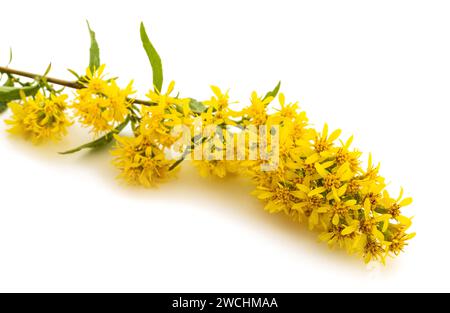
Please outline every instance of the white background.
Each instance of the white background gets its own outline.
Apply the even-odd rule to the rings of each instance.
[[[108,150],[63,157],[55,153],[88,140],[87,133],[74,129],[68,139],[58,146],[37,147],[6,135],[4,122],[0,122],[0,289],[7,291],[223,291],[245,292],[342,291],[450,291],[448,239],[450,216],[449,181],[450,29],[450,8],[447,1],[127,1],[9,1],[2,4],[0,24],[0,63],[7,63],[9,46],[14,48],[14,68],[43,72],[49,62],[53,63],[52,76],[70,79],[69,67],[81,72],[87,66],[89,41],[84,19],[89,19],[100,44],[103,62],[108,64],[108,72],[125,82],[133,78],[141,96],[151,87],[151,71],[139,38],[139,22],[144,21],[151,39],[163,58],[166,82],[174,78],[182,95],[203,99],[210,97],[209,84],[231,89],[232,98],[245,105],[252,89],[264,94],[281,79],[287,100],[298,100],[315,127],[321,128],[324,122],[344,130],[344,138],[355,134],[355,146],[365,152],[372,152],[375,160],[382,162],[382,174],[387,177],[394,195],[402,185],[415,202],[404,213],[415,216],[413,229],[418,234],[405,253],[385,266],[366,266],[359,260],[317,243],[316,236],[283,216],[270,215],[263,211],[263,205],[250,196],[251,186],[241,179],[216,180],[203,179],[186,163],[177,180],[166,183],[156,190],[133,189],[119,185]]]

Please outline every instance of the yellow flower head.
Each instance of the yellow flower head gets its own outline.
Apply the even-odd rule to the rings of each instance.
[[[209,101],[204,101],[205,105],[210,106],[214,108],[214,110],[220,111],[228,109],[229,105],[229,92],[223,93],[219,87],[215,86],[211,86],[211,90],[213,91],[214,95]]]
[[[168,148],[180,138],[172,135],[172,131],[175,126],[190,126],[192,122],[192,113],[189,106],[190,99],[175,98],[171,96],[176,82],[172,81],[170,84],[166,93],[162,94],[156,91],[149,91],[147,97],[156,104],[153,106],[143,106],[140,113],[141,114],[141,118],[139,126],[139,134],[143,135],[147,140]]]
[[[250,103],[251,102],[250,106],[244,109],[242,113],[246,115],[248,119],[245,120],[245,125],[256,125],[254,126],[264,125],[267,121],[268,116],[267,111],[267,107],[269,103],[273,100],[273,97],[269,97],[265,99],[259,97],[255,91],[251,95]]]
[[[75,100],[72,106],[81,124],[92,127],[93,132],[97,134],[110,131],[125,120],[132,102],[128,97],[134,93],[131,81],[125,89],[121,89],[117,84],[115,80],[106,80],[103,74],[106,65],[102,65],[99,69],[92,73],[89,68],[86,71],[86,82],[84,82],[85,88],[77,90]]]
[[[208,109],[201,114],[201,117],[204,125],[228,125],[232,126],[237,125],[233,119],[235,117],[239,117],[240,113],[232,110],[229,106],[229,96],[228,91],[224,94],[219,87],[215,86],[211,86],[211,90],[213,91],[214,95],[210,100],[203,101],[203,103]]]
[[[165,180],[173,175],[173,171],[170,171],[170,166],[174,163],[166,159],[163,151],[145,140],[144,136],[130,137],[115,136],[117,144],[112,153],[115,157],[113,163],[121,172],[119,176],[121,178],[131,185],[141,185],[145,187],[154,187],[160,182]]]
[[[35,143],[40,143],[49,140],[59,141],[67,132],[67,127],[71,125],[65,113],[67,106],[67,95],[56,95],[52,94],[50,97],[46,97],[39,91],[35,97],[23,97],[21,102],[12,102],[8,105],[12,112],[12,116],[10,120],[6,120],[6,123],[12,127],[7,130],[11,133],[23,135],[26,138],[31,140]]]
[[[151,90],[148,92],[147,97],[152,101],[156,103],[159,107],[163,108],[167,108],[171,106],[172,105],[177,105],[182,107],[187,103],[185,102],[189,103],[189,99],[180,99],[177,97],[172,97],[171,94],[173,91],[175,87],[175,82],[171,81],[168,88],[166,93],[164,94],[163,94],[159,91],[155,91]]]

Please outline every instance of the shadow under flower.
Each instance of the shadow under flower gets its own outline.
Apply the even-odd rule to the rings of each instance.
[[[326,244],[319,242],[317,233],[309,231],[306,225],[293,221],[283,214],[271,214],[263,210],[263,204],[249,194],[253,189],[252,183],[245,178],[237,176],[228,177],[223,179],[215,178],[202,178],[188,160],[183,163],[176,179],[165,182],[155,188],[149,189],[125,185],[115,179],[118,172],[111,163],[112,157],[109,152],[113,144],[98,149],[83,151],[73,155],[61,155],[57,153],[80,143],[78,139],[70,139],[61,143],[35,146],[26,141],[15,138],[8,138],[7,143],[14,149],[20,150],[27,155],[52,165],[59,164],[66,166],[79,166],[91,168],[100,177],[102,182],[109,185],[115,193],[120,193],[128,197],[137,197],[151,202],[155,197],[159,200],[169,199],[183,205],[183,203],[198,203],[200,196],[206,203],[225,203],[228,211],[223,214],[231,214],[232,218],[264,230],[264,232],[282,234],[280,238],[280,245],[288,244],[296,246],[303,251],[307,251],[310,256],[318,261],[325,259],[333,259],[337,269],[343,269],[367,273],[369,278],[373,278],[379,275],[387,275],[398,268],[396,264],[400,261],[391,262],[385,267],[367,265],[359,258],[348,255],[345,251],[338,249],[329,249]],[[214,210],[214,207],[199,205],[203,210]]]

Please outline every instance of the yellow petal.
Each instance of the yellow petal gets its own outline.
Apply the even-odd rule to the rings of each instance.
[[[326,162],[322,164],[321,164],[323,168],[327,169],[328,168],[334,165],[336,163],[333,161],[330,161]]]
[[[388,214],[384,214],[377,216],[375,219],[377,222],[389,220],[391,217],[392,219],[392,215]]]
[[[348,200],[344,202],[345,206],[354,206],[357,202],[356,200],[352,199],[353,200]]]
[[[381,241],[384,241],[384,234],[377,229],[375,227],[372,231],[372,233],[375,237],[376,238]]]
[[[348,226],[342,230],[341,234],[345,236],[351,234],[356,231],[358,224],[356,224]]]
[[[338,195],[337,191],[333,186],[332,189],[332,194],[334,199],[337,203],[341,202],[341,201]]]
[[[337,191],[338,196],[340,197],[344,195],[347,190],[348,185],[346,184],[344,184],[344,185],[340,187]]]
[[[354,137],[352,135],[347,141],[344,147],[346,149],[348,149],[351,145],[353,141]]]
[[[305,213],[303,209],[303,207],[307,205],[307,203],[303,202],[301,203],[297,203],[292,205],[292,209],[295,210],[296,210],[304,214]]]
[[[319,240],[326,242],[327,242],[335,235],[332,233],[325,233],[327,232],[320,234],[319,236]]]
[[[369,171],[372,167],[373,164],[371,163],[373,162],[372,158],[372,154],[370,153],[369,152],[368,165],[368,170],[366,171]]]
[[[410,205],[413,201],[413,199],[411,198],[407,198],[403,200],[402,200],[399,205],[402,207],[404,207]]]
[[[219,87],[215,86],[211,86],[210,85],[211,89],[218,99],[219,98],[222,96],[222,93]]]
[[[319,163],[315,163],[315,167],[317,171],[322,178],[326,178],[329,174],[329,172],[324,169]]]
[[[318,153],[314,153],[305,160],[305,164],[311,164],[315,163],[319,160],[320,156]]]
[[[345,163],[339,167],[336,173],[337,176],[340,177],[344,175],[349,169],[349,163],[347,162]]]
[[[366,198],[365,202],[364,200],[364,212],[366,219],[369,217],[371,210],[371,203],[369,198]]]
[[[315,228],[313,227],[318,224],[319,220],[319,216],[317,211],[313,211],[309,218],[309,228],[311,229]]]
[[[271,201],[263,208],[271,213],[277,213],[283,211],[285,208],[284,204],[280,203],[276,203],[276,202]]]
[[[322,135],[323,138],[326,138],[328,135],[328,126],[326,123],[323,128]]]
[[[282,107],[283,106],[285,105],[285,97],[283,93],[280,93],[279,96],[279,101]]]
[[[296,187],[301,191],[307,194],[310,192],[310,188],[305,185],[301,184],[297,184]]]
[[[387,231],[389,225],[389,221],[387,220],[386,219],[383,223],[383,226],[382,231],[385,232]]]
[[[398,199],[397,197],[396,203],[397,202],[401,200],[399,199],[402,199],[404,192],[404,190],[402,186],[400,192]]]
[[[335,214],[333,217],[332,221],[333,225],[337,226],[339,223],[340,219],[338,214]]]
[[[175,82],[172,80],[170,83],[168,88],[167,89],[167,94],[170,95],[170,94],[173,90],[175,87]]]
[[[412,223],[411,219],[405,216],[399,216],[396,218],[399,223],[405,226],[407,227],[405,228],[409,228],[412,224]]]
[[[313,197],[314,196],[322,193],[326,191],[326,188],[322,187],[319,187],[309,192],[308,195],[309,197]]]
[[[274,194],[271,192],[261,192],[263,193],[259,193],[257,196],[257,198],[261,200],[265,200],[270,198],[273,197]]]
[[[330,136],[327,141],[328,143],[332,143],[333,142],[340,136],[341,132],[341,130],[339,129],[337,130],[335,130]]]
[[[302,191],[293,191],[289,193],[297,198],[301,199],[305,199],[307,198],[306,194]]]
[[[364,202],[364,210],[368,212],[370,212],[371,208],[371,203],[369,198],[366,198]]]

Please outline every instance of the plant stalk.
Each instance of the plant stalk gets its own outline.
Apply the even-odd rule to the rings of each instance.
[[[4,73],[12,75],[16,75],[36,80],[40,80],[45,78],[46,81],[50,83],[70,88],[75,89],[82,89],[86,87],[77,81],[69,81],[50,77],[46,76],[44,77],[41,75],[14,69],[7,67],[0,66],[0,73]],[[152,106],[156,104],[149,101],[137,99],[128,98],[126,99],[133,102],[133,103],[148,106]]]

